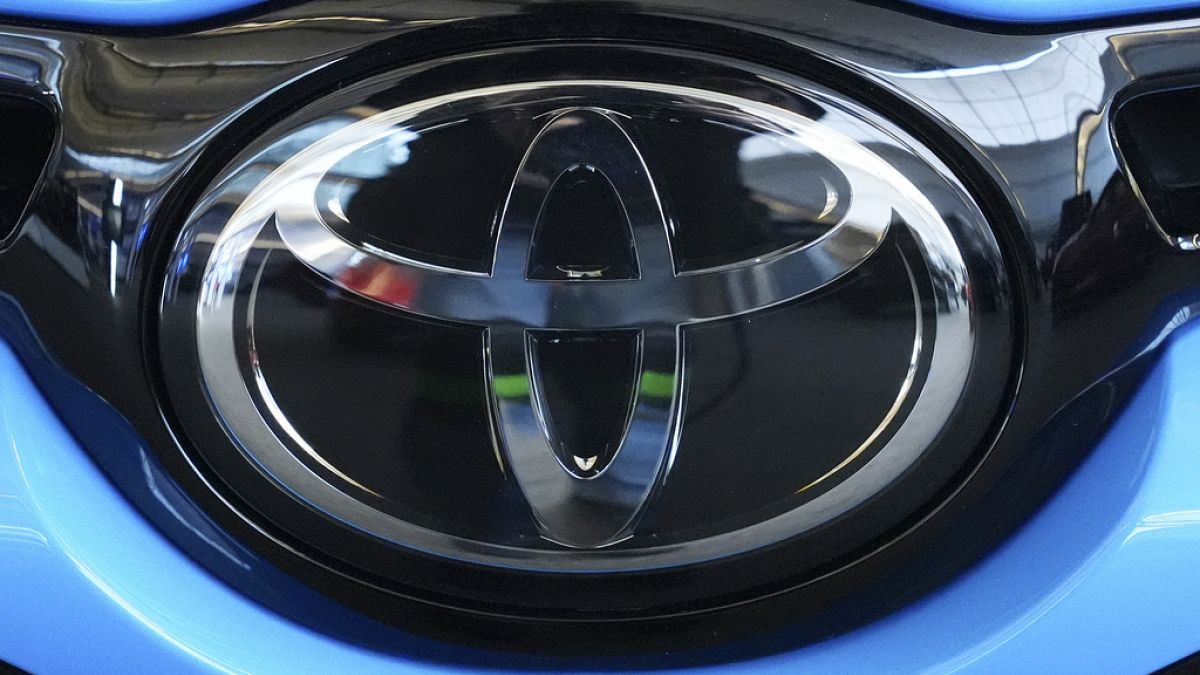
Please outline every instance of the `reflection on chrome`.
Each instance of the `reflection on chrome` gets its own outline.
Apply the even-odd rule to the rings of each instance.
[[[198,354],[209,396],[231,435],[260,467],[301,500],[366,532],[422,551],[529,569],[625,569],[687,564],[780,541],[847,513],[893,481],[922,455],[953,411],[966,384],[974,353],[966,264],[941,214],[908,178],[872,150],[836,130],[788,110],[716,92],[656,83],[589,80],[522,83],[474,90],[429,99],[376,114],[317,141],[282,164],[255,187],[227,221],[205,266],[196,314]],[[567,547],[594,549],[585,557],[462,539],[420,527],[363,503],[301,463],[264,417],[278,412],[260,409],[240,369],[235,301],[245,290],[249,254],[272,223],[286,249],[321,277],[352,293],[412,315],[486,327],[484,353],[498,459],[518,483],[545,538]],[[851,473],[796,508],[748,527],[683,544],[653,548],[613,547],[631,535],[656,486],[667,480],[678,447],[686,401],[684,350],[688,327],[754,312],[809,295],[853,271],[879,249],[893,224],[907,228],[924,261],[907,266],[917,305],[913,363],[928,353],[928,376],[922,387],[914,387],[915,364],[900,387],[897,403],[860,447],[803,491],[840,473],[883,437],[882,446]],[[336,164],[378,143],[400,154],[421,130],[503,106],[518,106],[533,101],[564,102],[537,121],[542,126],[517,167],[497,229],[489,272],[451,268],[341,238],[323,216],[317,188]],[[834,164],[851,189],[842,195],[826,180],[824,216],[842,208],[840,219],[819,237],[747,259],[697,269],[679,270],[660,185],[626,128],[621,106],[632,102],[750,125],[773,142],[802,147]],[[540,331],[572,331],[585,335],[634,330],[639,337],[632,409],[615,453],[556,448],[550,421],[556,402],[545,397],[529,337]],[[637,273],[618,278],[582,274],[565,279],[529,278],[542,207],[557,177],[579,165],[594,168],[610,181],[628,222]],[[929,296],[924,308],[914,273],[928,273]],[[670,396],[640,385],[665,374]],[[770,143],[745,144],[741,152],[771,153]]]

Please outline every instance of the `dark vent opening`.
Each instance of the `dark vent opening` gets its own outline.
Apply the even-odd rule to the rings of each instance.
[[[0,127],[6,131],[0,134],[0,241],[8,240],[17,228],[41,177],[52,148],[55,134],[55,123],[52,111],[41,103],[15,94],[0,94]]]
[[[1192,248],[1200,243],[1200,121],[1200,87],[1194,86],[1139,95],[1122,105],[1114,116],[1113,131],[1130,177],[1160,228],[1179,245]]]

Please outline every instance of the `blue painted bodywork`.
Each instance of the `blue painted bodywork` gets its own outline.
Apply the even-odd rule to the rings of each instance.
[[[1063,488],[1008,542],[952,583],[912,605],[864,628],[819,644],[713,669],[754,672],[1005,671],[1028,669],[1030,662],[1047,672],[1148,672],[1195,651],[1195,610],[1200,604],[1200,584],[1194,583],[1200,557],[1200,375],[1200,324],[1180,329],[1166,344],[1161,359],[1112,430]],[[179,550],[133,507],[128,499],[153,499],[183,509],[195,509],[164,477],[160,494],[121,494],[74,439],[41,395],[50,388],[79,386],[31,379],[26,370],[33,349],[12,333],[15,351],[0,341],[0,590],[0,657],[32,672],[461,672],[466,664],[512,664],[511,658],[403,636],[394,641],[395,653],[376,652],[303,627],[243,596]],[[200,19],[255,5],[255,0],[0,0],[0,14],[79,23],[155,25]],[[1197,6],[1197,0],[1058,0],[921,0],[920,5],[982,20],[1055,22]],[[290,582],[214,526],[193,532],[248,574],[278,585]],[[296,594],[308,610],[332,616],[351,613],[304,589]],[[105,462],[110,468],[123,460],[129,471],[160,472],[151,459],[131,446],[128,455]]]
[[[1197,7],[1197,0],[910,0],[913,4],[965,17],[989,21],[1031,23],[1052,23],[1110,18],[1125,15],[1188,9]]]
[[[37,19],[81,23],[116,25],[156,25],[182,22],[202,19],[260,4],[263,0],[0,0],[0,14]]]
[[[260,4],[264,0],[0,0],[0,14],[46,20],[115,25],[161,25],[202,19]],[[1198,7],[1196,0],[1055,0],[910,0],[913,5],[976,19],[1004,22],[1058,22],[1097,19],[1140,13],[1176,10]]]
[[[722,667],[729,670],[794,672],[965,671],[1015,670],[1034,662],[1047,671],[1147,672],[1193,652],[1195,635],[1178,627],[1193,624],[1200,591],[1194,579],[1200,551],[1200,443],[1196,430],[1200,407],[1200,325],[1190,325],[1172,336],[1160,361],[1112,430],[1058,494],[1008,543],[952,583],[908,608],[844,636],[781,654]],[[0,607],[0,654],[15,665],[36,672],[137,670],[156,672],[461,672],[462,664],[367,650],[296,625],[232,590],[170,544],[116,490],[59,421],[11,348],[0,342],[0,586],[5,592]],[[503,663],[506,657],[477,652],[479,665]],[[62,650],[45,641],[52,634],[72,646]],[[313,611],[327,611],[315,595]]]

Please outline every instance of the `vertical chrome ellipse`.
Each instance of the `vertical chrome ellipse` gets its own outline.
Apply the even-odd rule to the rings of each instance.
[[[677,326],[651,327],[639,331],[631,416],[620,410],[624,430],[617,448],[603,455],[604,467],[591,466],[602,457],[587,449],[555,448],[550,421],[558,402],[546,396],[530,330],[520,325],[494,324],[488,328],[486,369],[499,439],[512,472],[533,513],[543,537],[575,549],[608,546],[630,536],[637,517],[650,497],[669,452],[677,410],[672,404],[679,392],[663,398],[639,386],[648,373],[670,373],[671,382],[679,383],[681,374],[675,370],[680,360]],[[550,236],[541,217],[560,177],[574,167],[586,165],[609,180],[622,212],[617,229],[632,229],[633,257],[645,271],[637,274],[674,276],[666,221],[647,168],[613,112],[588,108],[563,111],[551,119],[536,136],[520,164],[500,224],[493,276],[496,280],[517,277],[526,284],[550,283],[528,278],[537,236]],[[595,285],[609,283],[603,276],[578,278],[558,284]],[[526,383],[523,387],[496,387],[499,379]],[[577,456],[587,470],[568,464]]]

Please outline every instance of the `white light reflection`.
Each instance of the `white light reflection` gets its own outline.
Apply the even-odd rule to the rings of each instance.
[[[1185,510],[1147,515],[1140,519],[1124,541],[1128,542],[1142,534],[1164,530],[1175,530],[1181,528],[1194,528],[1198,530],[1195,536],[1200,536],[1200,509]]]
[[[1081,112],[1101,110],[1105,96],[1102,57],[1110,45],[1103,35],[1085,34],[1056,38],[1044,49],[1009,62],[934,69],[916,72],[874,71],[905,89],[982,144],[989,146],[1019,145],[1076,136]]]
[[[110,294],[114,299],[117,294],[117,278],[119,259],[119,250],[117,241],[113,240],[110,243],[109,288]]]

